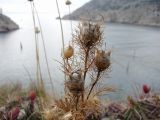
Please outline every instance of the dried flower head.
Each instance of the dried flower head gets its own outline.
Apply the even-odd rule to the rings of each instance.
[[[110,56],[111,52],[109,51],[110,52],[106,52],[102,50],[100,51],[101,50],[96,50],[95,55],[95,64],[98,70],[99,71],[103,71],[107,69],[108,67],[109,69],[110,63]]]
[[[35,27],[35,32],[36,34],[40,33],[40,29],[37,27]]]
[[[69,46],[65,48],[64,52],[64,56],[67,60],[68,59],[73,56],[74,52],[74,51],[73,47],[69,45]]]
[[[82,78],[82,72],[80,70],[76,70],[78,71],[73,72],[69,75],[68,82],[67,80],[65,84],[66,86],[72,94],[78,94],[82,92],[83,91],[83,87],[84,83],[82,82],[84,82]]]
[[[67,5],[71,5],[71,1],[69,0],[67,0],[65,4]]]
[[[81,48],[86,49],[90,49],[94,47],[100,43],[102,42],[102,33],[100,25],[98,23],[86,22],[84,23],[80,23],[78,29],[76,31],[75,35],[73,37],[76,42]]]

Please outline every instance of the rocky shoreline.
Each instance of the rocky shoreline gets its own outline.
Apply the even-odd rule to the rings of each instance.
[[[68,15],[66,15],[62,18],[67,20],[70,19],[74,20],[78,20],[83,19],[81,20],[89,19],[94,21],[101,20],[103,15],[103,18],[104,22],[118,23],[133,24],[137,25],[154,26],[160,27],[160,2],[159,2],[156,0],[97,0],[91,0],[91,1],[87,3],[73,12],[72,12],[70,16]]]
[[[19,27],[15,22],[5,15],[1,14],[0,15],[0,33],[8,32],[11,31],[19,29]]]

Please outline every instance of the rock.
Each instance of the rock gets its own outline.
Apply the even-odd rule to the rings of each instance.
[[[62,18],[67,19],[79,20],[81,17],[82,19],[87,18],[93,20],[99,20],[101,19],[100,16],[103,16],[105,22],[127,23],[132,24],[147,25],[156,26],[160,26],[160,0],[91,0],[91,1],[87,3],[83,6],[73,12],[70,16],[68,15],[67,15]]]
[[[8,17],[2,14],[0,14],[0,33],[3,32],[7,32],[19,29],[19,26],[13,21]]]

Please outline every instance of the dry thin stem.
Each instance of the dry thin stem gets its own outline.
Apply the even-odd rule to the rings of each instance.
[[[38,42],[38,38],[36,32],[35,34],[36,25],[35,16],[34,11],[35,13],[33,4],[34,3],[30,2],[32,13],[33,22],[34,28],[34,32],[35,36],[34,34],[35,38],[35,42],[36,50],[35,49],[36,53],[36,64],[37,62],[36,70],[37,68],[36,74],[37,78],[38,86],[40,86],[40,81],[42,80],[42,76],[41,72],[40,68],[41,70],[39,58],[39,53]]]
[[[61,16],[59,7],[58,0],[56,0],[56,4],[59,17],[60,26],[61,30],[62,44],[62,51],[63,49],[62,56],[64,53],[64,37],[63,28]],[[63,58],[64,68],[65,66],[65,59]],[[65,82],[66,80],[66,74],[65,76]]]
[[[90,94],[91,94],[94,87],[97,83],[99,79],[101,72],[102,71],[98,71],[96,79],[92,85],[91,90],[90,88],[89,92],[87,96],[87,101],[89,98]]]
[[[39,17],[37,10],[34,4],[34,3],[33,1],[33,6],[35,10],[36,16],[37,14],[38,23],[40,28],[42,41],[43,42],[43,46],[45,57],[47,68],[48,73],[51,85],[53,94],[54,96],[54,85],[53,84],[51,75],[49,66],[47,53],[46,48],[44,37],[43,33],[42,28]],[[43,82],[42,79],[41,82]]]

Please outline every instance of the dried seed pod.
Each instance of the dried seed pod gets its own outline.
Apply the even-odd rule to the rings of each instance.
[[[81,81],[82,79],[82,72],[79,70],[76,71],[71,73],[70,77],[70,81]]]
[[[69,0],[67,0],[65,4],[67,5],[71,5],[71,1]]]
[[[102,51],[97,50],[95,53],[95,64],[97,68],[99,71],[103,71],[107,69],[108,67],[109,69],[110,63],[110,56],[111,52],[106,52],[102,50]]]
[[[76,41],[76,42],[80,47],[84,49],[85,48],[89,49],[92,48],[97,45],[100,45],[102,41],[102,35],[101,26],[98,24],[90,22],[81,22],[83,23],[79,24],[77,31],[76,29],[76,34],[74,36],[74,41]]]
[[[69,45],[69,46],[65,48],[64,52],[64,56],[67,60],[68,59],[73,56],[74,52],[74,51],[73,47]]]
[[[86,26],[83,25],[83,38],[84,36],[83,42],[85,46],[86,47],[90,47],[94,45],[96,43],[101,40],[101,35],[100,26],[97,24],[87,23],[89,24],[84,25]]]
[[[38,27],[35,27],[35,32],[36,34],[40,33],[40,31]]]
[[[72,72],[68,79],[68,80],[65,84],[66,86],[73,95],[76,95],[82,92],[83,90],[84,85],[83,87],[84,83],[84,82],[82,78],[84,77],[82,77],[82,73],[79,69],[78,71]]]

